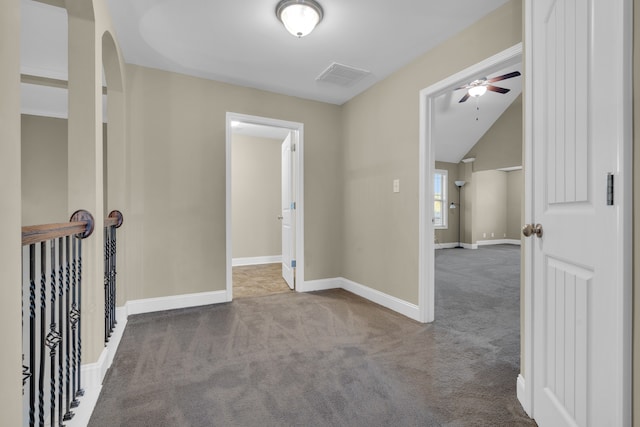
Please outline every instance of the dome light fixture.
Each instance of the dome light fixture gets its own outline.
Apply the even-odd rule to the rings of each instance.
[[[277,4],[275,12],[277,17],[291,34],[299,38],[303,37],[311,33],[316,26],[323,18],[323,10],[319,3],[314,0],[282,0]]]
[[[479,97],[483,95],[487,92],[487,87],[484,85],[475,85],[477,86],[473,86],[468,89],[468,94],[473,97]]]

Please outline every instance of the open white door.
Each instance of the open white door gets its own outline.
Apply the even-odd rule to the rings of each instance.
[[[533,225],[527,247],[532,249],[533,339],[533,379],[533,411],[533,415],[539,426],[630,426],[629,345],[630,306],[627,258],[629,254],[625,244],[626,210],[630,200],[624,200],[628,148],[628,69],[628,4],[627,0],[530,0],[527,6],[527,22],[530,38],[526,43],[527,63],[531,64],[527,96],[531,98],[531,113],[528,134],[532,141]],[[615,179],[615,195],[608,202],[608,181]],[[541,225],[541,236],[535,233],[535,224]]]
[[[281,176],[282,180],[282,211],[281,215],[282,227],[282,273],[283,277],[291,289],[295,289],[295,203],[293,196],[293,159],[292,152],[295,148],[295,144],[292,140],[292,133],[291,131],[282,144],[282,172]]]

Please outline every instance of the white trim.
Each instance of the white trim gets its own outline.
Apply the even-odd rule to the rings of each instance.
[[[523,168],[522,166],[515,166],[511,167],[507,167],[495,169],[498,171],[509,172],[520,170],[524,169]]]
[[[231,165],[232,121],[286,128],[297,133],[296,149],[293,154],[295,167],[294,176],[295,188],[294,186],[296,208],[295,219],[295,252],[296,268],[295,275],[297,283],[304,284],[304,177],[304,124],[302,123],[237,113],[226,112],[226,142],[225,146],[226,154],[226,195],[225,199],[226,227],[226,300],[230,302],[233,298],[232,283],[232,252],[231,181]]]
[[[344,278],[339,278],[341,288],[364,298],[370,301],[392,310],[398,313],[417,321],[420,321],[420,311],[418,306],[408,302],[384,293],[366,286]]]
[[[277,263],[282,263],[282,255],[276,255],[272,256],[250,257],[232,258],[232,266],[244,266],[257,265]]]
[[[435,250],[444,249],[451,249],[456,247],[457,245],[458,247],[458,242],[449,242],[447,243],[436,243],[434,244],[434,248]]]
[[[228,302],[226,291],[213,291],[207,292],[178,295],[145,299],[129,301],[125,304],[128,315],[147,313],[168,310],[200,306]]]
[[[518,245],[519,247],[521,244],[521,240],[511,239],[496,239],[494,240],[478,240],[476,243],[477,247],[478,246],[497,245],[502,244]]]
[[[434,230],[431,218],[433,194],[432,182],[435,165],[434,146],[432,139],[432,133],[435,110],[434,105],[435,99],[440,95],[467,82],[479,75],[488,75],[505,67],[522,61],[523,43],[518,44],[426,88],[420,91],[419,98],[419,120],[420,124],[419,135],[419,248],[418,260],[422,260],[419,264],[418,278],[419,286],[419,322],[429,322],[434,320],[435,305],[434,264]]]
[[[298,282],[296,285],[296,290],[299,292],[309,292],[341,288],[341,278],[330,278],[328,279],[322,279],[306,281],[304,283]]]
[[[525,317],[521,336],[524,341],[524,348],[523,352],[524,366],[520,366],[521,372],[525,372],[529,380],[525,382],[517,397],[523,408],[530,416],[534,416],[533,391],[534,384],[533,353],[533,254],[533,247],[534,239],[525,239],[522,246],[523,274],[522,282],[524,287],[522,307],[525,312],[520,315]],[[533,105],[531,96],[525,96],[523,100],[524,114],[523,122],[524,144],[523,150],[524,204],[523,219],[525,224],[534,223],[533,188],[533,179],[532,175],[533,167]],[[533,1],[525,0],[524,5],[525,22],[524,29],[524,42],[527,47],[524,52],[524,93],[533,93],[533,79],[526,76],[533,76],[533,66],[531,54],[532,32],[532,11]]]
[[[127,312],[126,307],[118,307],[116,310],[116,318],[117,322],[109,341],[103,350],[97,362],[81,365],[82,387],[85,392],[84,396],[81,398],[79,406],[73,410],[75,416],[64,424],[70,427],[82,427],[88,425],[89,421],[99,397],[102,387],[102,383],[107,372],[111,366],[119,345],[127,323]]]
[[[434,248],[435,250],[444,249],[450,249],[457,248],[458,246],[458,242],[452,242],[448,243],[442,243],[434,244]],[[478,249],[478,244],[471,244],[462,242],[460,245],[463,249]]]
[[[521,403],[524,410],[530,418],[532,414],[529,407],[524,404],[527,400],[525,397],[526,393],[526,385],[525,378],[520,373],[517,378],[517,385],[516,390],[518,399]]]

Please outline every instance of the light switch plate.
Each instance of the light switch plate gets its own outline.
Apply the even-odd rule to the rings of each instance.
[[[396,193],[400,192],[400,183],[399,179],[394,179],[393,182],[393,192]]]

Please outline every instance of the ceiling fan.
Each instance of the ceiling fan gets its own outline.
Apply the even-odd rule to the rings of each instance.
[[[460,99],[459,103],[465,102],[471,97],[478,97],[483,95],[487,90],[503,94],[509,93],[510,89],[495,86],[491,84],[499,81],[508,79],[522,75],[517,71],[506,74],[489,79],[485,77],[480,79],[475,80],[454,90],[466,89],[467,93]]]

